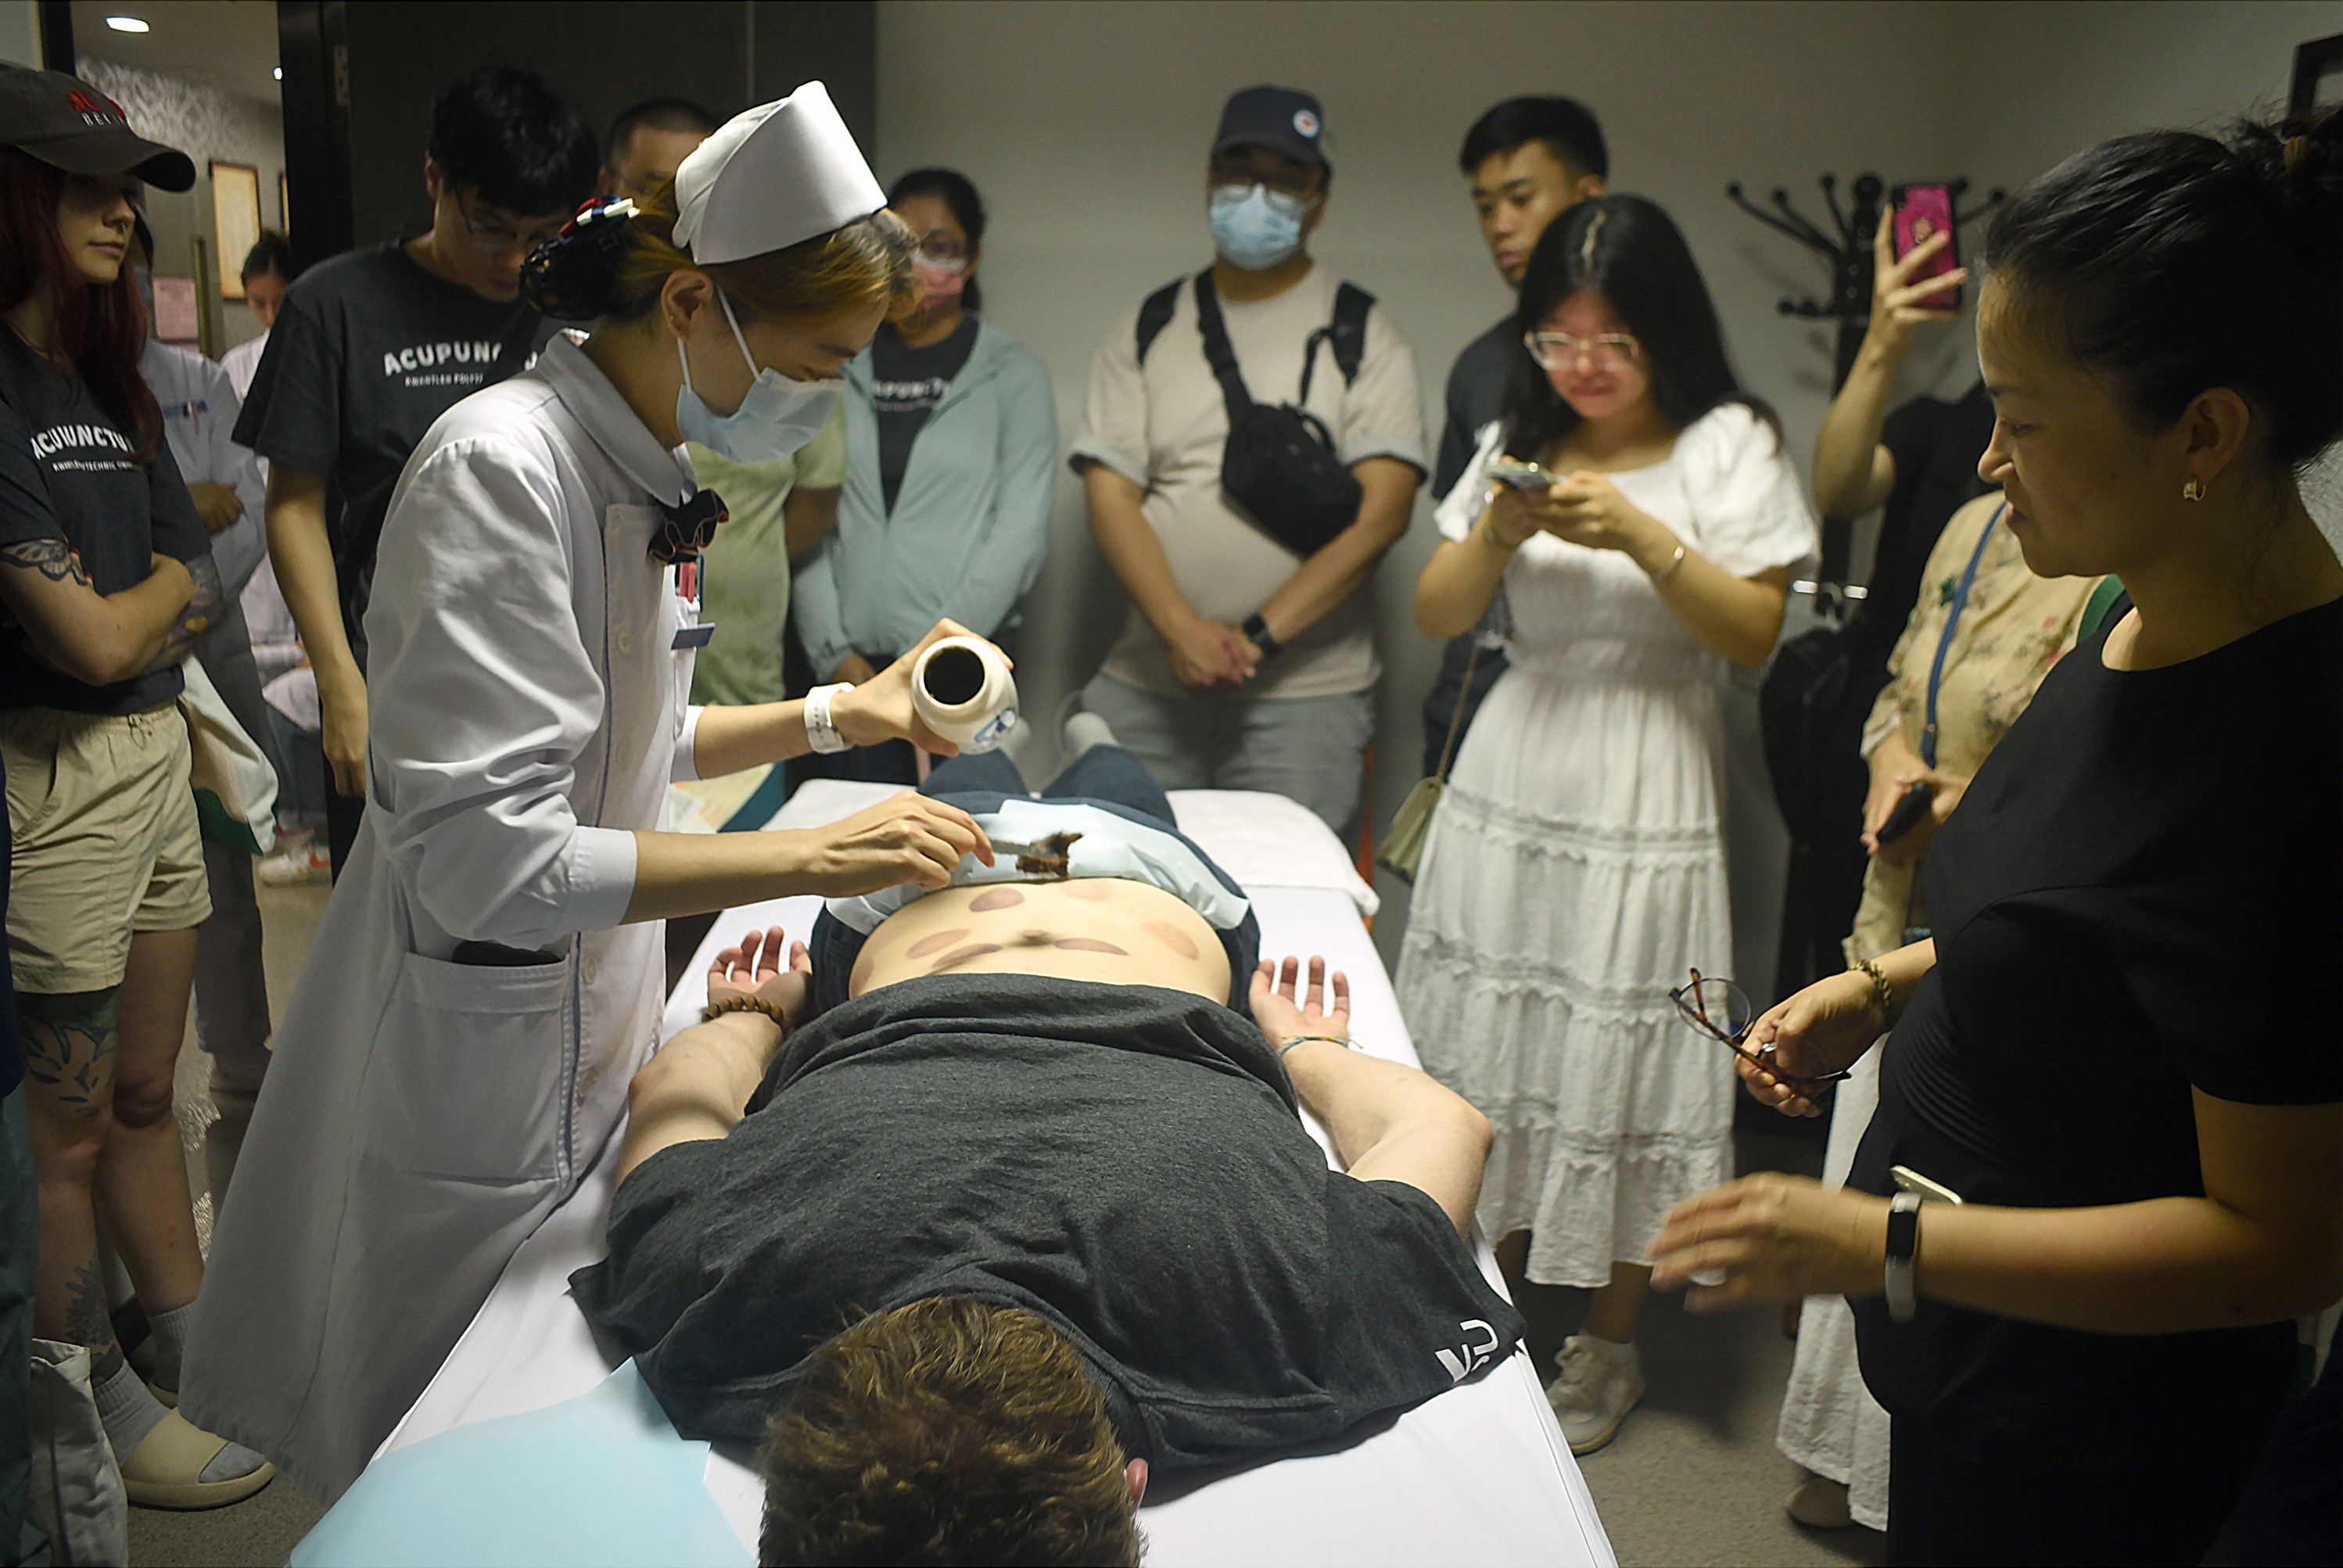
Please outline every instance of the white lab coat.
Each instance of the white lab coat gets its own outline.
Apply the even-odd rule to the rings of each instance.
[[[658,828],[667,784],[692,777],[691,654],[674,650],[675,632],[697,615],[676,593],[676,574],[646,556],[660,512],[693,488],[686,459],[662,448],[572,340],[559,338],[530,371],[467,398],[437,421],[407,467],[386,520],[368,615],[370,739],[365,819],[277,1040],[276,1056],[217,1227],[186,1368],[182,1408],[201,1426],[263,1451],[323,1499],[344,1491],[431,1377],[518,1247],[597,1160],[622,1117],[628,1078],[655,1048],[663,999],[663,925],[620,923],[635,886],[634,830]],[[491,968],[449,960],[466,939],[552,953],[544,964]]]

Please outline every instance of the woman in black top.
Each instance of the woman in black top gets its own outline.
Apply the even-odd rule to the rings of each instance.
[[[2134,603],[2054,669],[1936,841],[1926,889],[1936,936],[1802,991],[1758,1020],[1743,1075],[1758,1098],[1795,1114],[1817,1113],[1815,1076],[1846,1066],[1893,1021],[1878,1110],[1843,1193],[1781,1175],[1747,1178],[1683,1204],[1655,1244],[1656,1283],[1693,1283],[1695,1308],[1840,1292],[1855,1299],[1864,1376],[1894,1419],[1888,1553],[1895,1562],[2198,1561],[2216,1535],[2286,1388],[2297,1318],[2343,1296],[2343,1025],[2330,998],[2343,923],[2343,570],[2305,510],[2296,476],[2343,435],[2343,114],[2239,129],[2226,142],[2175,132],[2120,138],[2068,160],[2009,203],[1994,224],[1977,342],[1997,426],[1979,471],[2002,487],[2029,566],[2043,575],[2118,573]],[[1891,1194],[1934,1185],[1966,1201],[1891,1214]]]
[[[156,1506],[210,1507],[255,1493],[274,1473],[259,1455],[199,1431],[163,1403],[178,1385],[179,1354],[203,1273],[172,1097],[200,925],[210,907],[192,789],[180,665],[221,600],[206,534],[164,440],[161,410],[137,372],[146,327],[126,258],[141,182],[183,192],[195,179],[188,157],[134,135],[117,106],[71,75],[0,66],[0,756],[5,756],[13,874],[5,921],[26,1063],[26,1101],[40,1201],[34,1331],[56,1357],[85,1346],[96,1403],[131,1502]],[[117,1346],[96,1249],[100,1217],[155,1331],[151,1387]],[[92,1476],[60,1473],[66,1508]]]

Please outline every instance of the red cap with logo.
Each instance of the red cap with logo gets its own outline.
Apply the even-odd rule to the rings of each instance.
[[[14,146],[38,160],[71,173],[90,176],[130,174],[160,189],[183,193],[195,184],[195,166],[186,154],[135,135],[120,105],[72,75],[0,65],[0,146]]]

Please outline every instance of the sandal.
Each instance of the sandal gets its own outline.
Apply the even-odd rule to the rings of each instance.
[[[238,1502],[260,1491],[275,1476],[275,1467],[256,1452],[197,1428],[174,1409],[119,1463],[129,1503],[142,1507],[184,1510],[209,1509]]]

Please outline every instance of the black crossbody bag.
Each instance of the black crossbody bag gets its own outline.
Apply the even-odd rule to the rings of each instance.
[[[1373,297],[1346,281],[1338,292],[1332,322],[1313,333],[1304,348],[1304,367],[1296,402],[1273,406],[1254,402],[1245,386],[1229,338],[1209,269],[1193,279],[1204,354],[1223,392],[1229,425],[1222,470],[1222,487],[1247,518],[1285,548],[1303,558],[1312,555],[1354,522],[1363,496],[1362,484],[1339,457],[1332,437],[1323,421],[1305,409],[1317,351],[1322,342],[1332,342],[1347,386],[1353,380],[1363,354],[1366,318]]]

